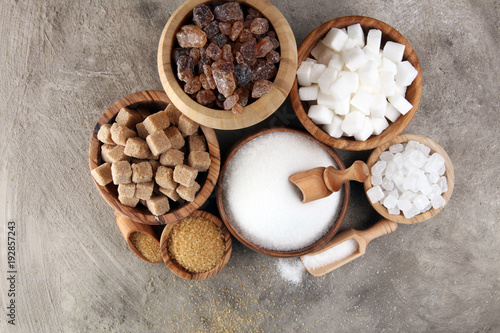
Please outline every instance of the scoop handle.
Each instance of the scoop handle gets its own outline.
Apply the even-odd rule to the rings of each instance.
[[[381,236],[391,233],[397,229],[398,223],[389,220],[384,218],[380,220],[372,226],[367,229],[359,231],[358,234],[365,240],[367,244],[372,240]]]
[[[326,186],[330,191],[335,192],[339,191],[343,183],[348,181],[353,180],[360,182],[364,182],[368,178],[369,174],[369,170],[367,165],[362,161],[357,160],[347,169],[339,170],[331,166],[327,167],[324,172],[323,176]]]

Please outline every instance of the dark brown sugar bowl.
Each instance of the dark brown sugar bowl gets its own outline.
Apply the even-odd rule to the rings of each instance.
[[[185,92],[182,81],[178,77],[178,67],[175,59],[174,50],[179,48],[176,35],[185,25],[197,26],[193,30],[204,31],[193,22],[193,9],[199,5],[225,5],[231,3],[199,0],[189,0],[180,6],[171,16],[165,26],[160,39],[158,53],[158,68],[161,81],[166,92],[173,104],[183,113],[200,124],[217,129],[238,129],[251,126],[265,119],[275,112],[285,100],[289,93],[294,81],[297,65],[297,48],[295,38],[290,26],[280,11],[268,0],[249,0],[236,2],[242,6],[244,13],[250,9],[258,11],[268,21],[274,32],[279,45],[276,49],[280,56],[279,63],[269,65],[277,68],[276,75],[267,81],[272,81],[271,90],[266,94],[252,101],[252,91],[250,91],[250,99],[242,108],[238,107],[238,111],[222,110],[213,106],[215,100],[210,104],[203,105],[198,102],[197,97],[201,90],[212,98],[212,93],[217,94],[218,89],[204,89],[203,86],[192,96]],[[230,96],[238,95],[240,100],[244,99],[242,94],[234,94]],[[233,61],[237,64],[244,64],[244,60],[237,63],[237,57]],[[209,38],[204,47],[211,43]],[[219,97],[224,94],[218,93]]]
[[[298,130],[285,128],[273,128],[263,130],[249,136],[236,143],[231,149],[223,166],[217,191],[217,204],[221,218],[233,236],[246,246],[255,251],[266,255],[278,257],[293,257],[303,255],[321,247],[331,239],[338,231],[346,215],[347,211],[350,193],[350,186],[348,182],[343,185],[343,197],[340,199],[339,210],[336,218],[325,234],[315,241],[301,248],[287,251],[274,250],[257,245],[249,239],[250,238],[241,231],[232,219],[229,212],[230,208],[226,206],[224,183],[224,178],[229,165],[234,157],[242,147],[252,144],[252,140],[268,134],[281,133],[292,133],[309,139],[320,145],[333,159],[340,170],[344,170],[345,167],[339,155],[331,148],[319,142],[307,133]],[[301,195],[297,189],[298,205],[305,205],[300,201]],[[311,219],[307,218],[303,223],[309,223]],[[291,191],[295,190],[292,183],[290,183]]]
[[[110,183],[104,186],[99,185],[94,178],[94,182],[99,192],[106,201],[116,212],[135,222],[153,225],[161,225],[174,222],[182,218],[189,216],[206,202],[213,190],[218,178],[220,167],[220,154],[219,145],[214,129],[203,126],[200,127],[206,141],[211,160],[209,170],[199,174],[197,180],[201,187],[195,197],[194,201],[182,204],[172,203],[169,211],[163,215],[155,216],[143,205],[139,203],[136,207],[132,208],[121,203],[118,198],[117,185]],[[98,140],[97,135],[102,125],[113,123],[117,114],[122,108],[139,109],[148,109],[151,113],[164,110],[171,102],[165,93],[161,91],[142,91],[126,96],[112,104],[101,116],[93,131],[90,142],[89,151],[89,161],[90,171],[102,164],[101,151],[102,143]]]
[[[309,102],[300,101],[298,80],[296,79],[290,94],[293,107],[298,118],[309,133],[322,142],[330,146],[341,149],[356,151],[373,149],[392,139],[401,133],[409,124],[413,118],[418,108],[422,92],[422,75],[419,61],[415,52],[404,36],[391,26],[383,22],[373,18],[361,16],[345,16],[347,17],[336,18],[321,25],[311,32],[302,43],[299,48],[298,55],[298,62],[299,66],[306,59],[311,56],[311,51],[322,38],[333,28],[341,29],[356,24],[360,24],[366,37],[369,29],[377,29],[382,32],[381,43],[382,48],[389,40],[405,46],[403,61],[409,61],[418,72],[418,74],[406,91],[405,99],[411,103],[413,107],[405,115],[401,115],[396,121],[390,122],[389,126],[378,135],[372,135],[364,141],[358,141],[351,137],[342,136],[337,138],[331,136],[309,118],[308,113],[310,107]]]

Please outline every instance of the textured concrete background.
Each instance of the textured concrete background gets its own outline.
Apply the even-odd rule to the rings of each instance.
[[[422,100],[415,118],[405,132],[426,135],[441,144],[454,162],[456,180],[455,189],[449,205],[432,220],[416,225],[401,225],[397,232],[372,242],[365,256],[319,279],[304,273],[299,284],[292,283],[276,269],[280,260],[254,253],[235,241],[232,259],[218,276],[200,283],[176,278],[164,265],[150,265],[138,259],[126,245],[114,221],[113,211],[98,194],[88,171],[87,153],[90,134],[101,113],[117,99],[136,91],[162,88],[156,69],[157,46],[163,26],[182,1],[121,1],[2,0],[0,4],[0,141],[0,234],[0,332],[219,332],[500,332],[500,232],[499,149],[500,3],[496,0],[390,1],[335,1],[317,0],[307,3],[288,0],[272,1],[290,22],[298,44],[319,24],[336,17],[355,14],[375,17],[395,27],[410,41],[420,60],[424,79]],[[350,208],[344,227],[366,228],[379,218],[364,196],[361,185],[354,185]],[[224,153],[235,139],[258,127],[283,125],[298,126],[288,101],[265,123],[248,130],[218,133]],[[15,297],[9,297],[6,236],[8,221],[16,222],[16,266]],[[347,165],[358,158],[366,159],[370,152],[341,152]],[[16,302],[16,327],[6,323],[10,299]],[[214,210],[213,197],[206,209]]]

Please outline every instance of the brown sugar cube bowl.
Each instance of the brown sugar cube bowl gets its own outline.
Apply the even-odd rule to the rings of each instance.
[[[206,176],[199,180],[202,187],[197,194],[194,201],[180,206],[174,207],[166,214],[156,217],[149,212],[147,208],[142,205],[132,208],[121,204],[118,198],[117,186],[111,183],[105,186],[101,186],[94,181],[99,192],[110,206],[120,214],[136,222],[153,225],[161,225],[174,222],[180,219],[190,215],[206,202],[213,190],[217,181],[220,169],[220,155],[219,144],[214,130],[204,126],[200,127],[207,142],[208,148],[212,162],[209,169],[206,173]],[[97,138],[97,134],[101,125],[113,122],[116,115],[122,107],[137,108],[145,108],[155,111],[160,111],[165,109],[169,103],[171,103],[165,92],[159,91],[142,91],[127,96],[119,100],[109,107],[101,116],[93,131],[90,142],[89,151],[89,162],[90,170],[92,170],[101,164],[100,148],[102,144]]]
[[[212,1],[200,0],[188,0],[173,13],[165,26],[159,43],[158,58],[158,68],[162,84],[173,104],[184,114],[200,124],[217,129],[239,129],[251,126],[267,118],[277,110],[285,100],[289,93],[294,80],[297,66],[297,48],[295,38],[291,28],[286,19],[276,7],[267,0],[252,0],[240,1],[244,5],[256,9],[266,17],[276,32],[280,45],[280,52],[281,58],[277,75],[274,79],[272,89],[269,93],[243,108],[243,113],[236,115],[229,111],[223,111],[209,108],[199,104],[184,92],[178,81],[175,66],[172,59],[172,52],[176,45],[176,34],[183,25],[188,24],[192,19],[192,12],[195,5],[212,3]]]
[[[358,23],[362,26],[365,36],[370,29],[379,29],[382,33],[382,38],[381,47],[388,41],[393,41],[405,45],[403,60],[408,60],[419,73],[412,83],[407,89],[405,97],[414,107],[404,115],[402,115],[379,135],[373,135],[365,141],[357,141],[353,138],[349,137],[345,137],[335,138],[326,133],[307,116],[307,112],[309,108],[308,103],[300,101],[298,90],[298,82],[296,78],[290,93],[292,105],[297,116],[300,121],[309,133],[322,142],[330,146],[341,149],[356,151],[373,149],[385,143],[400,134],[409,124],[413,118],[418,108],[420,102],[422,90],[422,76],[420,64],[415,52],[407,40],[395,29],[389,25],[373,18],[361,16],[346,16],[329,21],[323,24],[311,32],[305,39],[300,46],[298,52],[298,66],[300,66],[301,62],[310,56],[311,51],[318,42],[329,32],[331,28],[344,28]]]
[[[223,233],[225,247],[224,254],[221,261],[211,270],[203,273],[193,273],[189,272],[179,265],[170,257],[168,249],[168,241],[170,233],[175,224],[175,223],[166,225],[162,233],[160,241],[161,249],[163,260],[168,268],[175,274],[185,279],[194,280],[203,280],[214,276],[222,270],[230,259],[232,250],[232,242],[230,233],[223,222],[215,216],[207,212],[201,211],[195,211],[189,217],[203,217],[210,220],[221,229],[222,235]]]
[[[307,133],[298,130],[287,128],[273,128],[269,129],[265,129],[250,135],[236,143],[231,149],[225,161],[221,171],[219,185],[217,189],[217,205],[221,218],[233,236],[250,249],[263,254],[276,257],[294,257],[304,255],[321,247],[327,243],[337,232],[342,224],[347,212],[350,195],[350,186],[349,181],[343,184],[344,195],[342,204],[336,220],[328,232],[321,238],[314,243],[301,249],[290,251],[279,251],[271,250],[255,245],[244,237],[233,225],[228,215],[224,206],[223,193],[223,178],[230,161],[239,149],[256,137],[270,133],[279,132],[288,132],[300,134],[317,142],[332,156],[340,170],[344,170],[345,166],[342,160],[335,150],[323,144]]]

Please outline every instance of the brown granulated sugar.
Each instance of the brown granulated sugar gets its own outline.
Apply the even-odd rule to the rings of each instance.
[[[132,245],[135,247],[137,251],[141,253],[145,258],[154,263],[158,263],[162,261],[162,258],[160,250],[160,246],[158,242],[149,235],[143,232],[135,231],[131,233],[129,238]]]
[[[202,273],[212,270],[222,259],[225,250],[225,246],[222,233],[219,227],[208,219],[201,217],[189,217],[180,221],[173,227],[169,237],[168,244],[169,255],[181,266],[188,271],[192,273]]]

